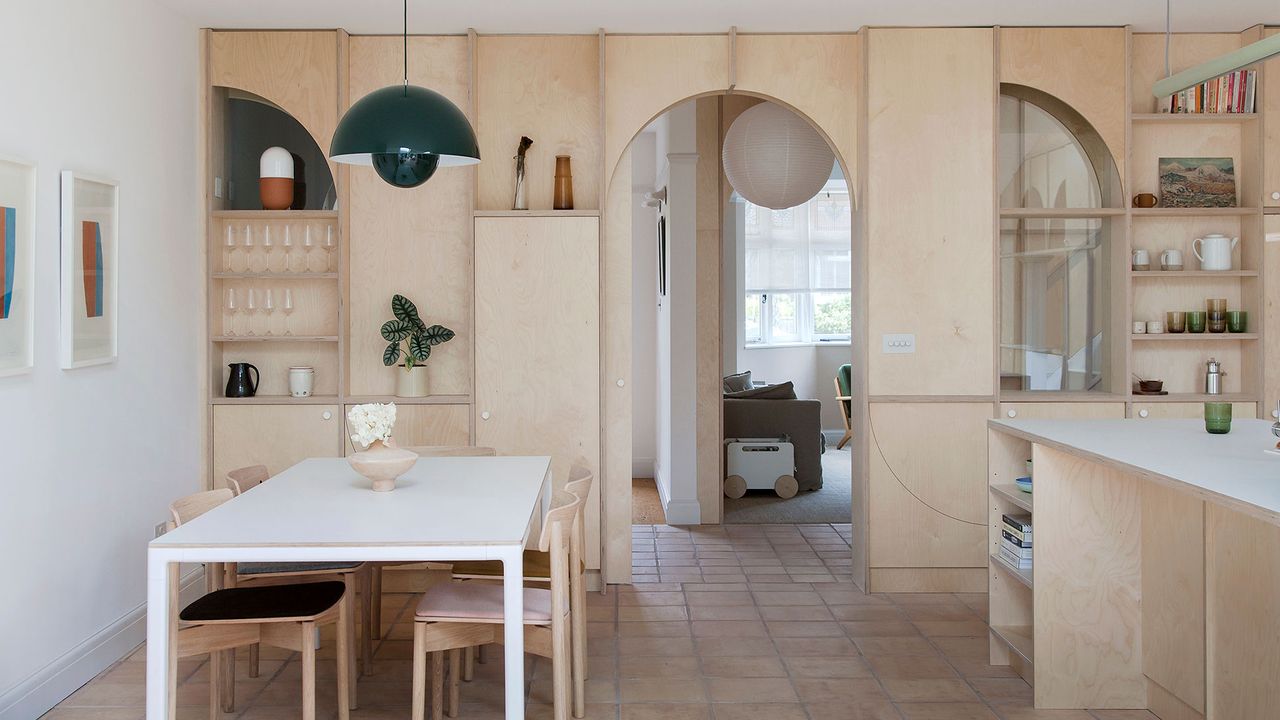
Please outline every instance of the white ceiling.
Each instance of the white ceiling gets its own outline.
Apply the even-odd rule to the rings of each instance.
[[[865,25],[933,26],[1052,25],[1132,26],[1139,31],[1164,31],[1166,0],[450,0],[409,0],[409,27],[413,34],[454,34],[474,27],[479,33],[592,33],[601,28],[613,33],[724,32],[736,24],[740,32],[810,32],[853,31]],[[174,9],[202,27],[283,29],[343,28],[354,34],[389,34],[401,32],[401,0],[155,0]],[[1174,31],[1238,31],[1255,24],[1280,24],[1280,0],[1173,0]]]

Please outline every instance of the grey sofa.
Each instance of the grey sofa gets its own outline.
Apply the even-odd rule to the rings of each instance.
[[[777,399],[742,397],[732,397],[746,393],[728,393],[724,399],[724,432],[726,438],[777,438],[788,435],[794,447],[796,470],[795,475],[800,492],[818,490],[823,484],[821,457],[825,447],[821,429],[821,402],[815,399],[794,399],[794,391],[791,399]]]

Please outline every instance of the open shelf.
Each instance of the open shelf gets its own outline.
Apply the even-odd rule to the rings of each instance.
[[[1131,115],[1133,123],[1160,123],[1183,124],[1208,123],[1242,123],[1256,120],[1261,116],[1257,113],[1135,113]]]
[[[1010,484],[994,484],[989,486],[991,493],[1007,501],[1028,512],[1032,512],[1031,494],[1021,491],[1016,485]]]
[[[541,209],[543,210],[477,210],[473,212],[473,217],[600,217],[600,211],[587,209],[579,210],[575,209],[565,210]]]
[[[1202,393],[1172,393],[1165,395],[1145,395],[1134,393],[1131,400],[1136,403],[1169,403],[1192,402],[1256,402],[1257,396],[1245,393],[1229,393],[1214,395],[1210,395]]]
[[[1134,341],[1176,342],[1221,342],[1250,341],[1259,339],[1259,335],[1255,333],[1231,333],[1227,332],[1219,333],[1167,333],[1141,334],[1130,335]]]
[[[1186,218],[1207,217],[1236,217],[1253,215],[1259,212],[1259,208],[1246,207],[1224,208],[1168,208],[1157,207],[1153,208],[1135,208],[1130,211],[1133,218],[1161,217],[1172,218],[1182,217]]]
[[[1136,279],[1150,278],[1171,279],[1238,278],[1255,278],[1259,276],[1259,271],[1249,270],[1217,271],[1194,270],[1172,271],[1148,270],[1150,271],[1132,271],[1132,276]]]
[[[338,405],[340,401],[337,395],[315,395],[300,398],[287,395],[259,395],[254,397],[242,398],[212,397],[211,404],[218,405]]]
[[[211,216],[215,219],[255,220],[338,220],[338,214],[337,210],[216,210],[211,212]]]
[[[993,625],[989,627],[993,634],[1004,642],[1028,664],[1033,663],[1034,653],[1033,629],[1028,626],[1003,626]]]
[[[283,280],[338,279],[338,272],[311,272],[295,273],[273,272],[216,272],[211,275],[215,279],[258,279]]]
[[[337,343],[339,338],[335,336],[306,336],[302,335],[294,336],[277,335],[269,336],[256,335],[258,336],[215,336],[210,339],[214,342],[219,343],[262,342],[321,343]]]
[[[1003,570],[1020,583],[1029,588],[1033,587],[1033,578],[1031,569],[1023,570],[1016,568],[997,554],[989,555],[994,567],[998,568]]]
[[[1123,208],[1001,208],[1000,217],[1013,219],[1020,218],[1093,218],[1124,215],[1127,211]]]

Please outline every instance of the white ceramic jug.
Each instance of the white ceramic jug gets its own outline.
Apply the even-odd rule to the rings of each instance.
[[[1230,238],[1221,234],[1211,234],[1193,240],[1192,247],[1194,254],[1201,260],[1201,269],[1211,271],[1228,271],[1232,269],[1232,252],[1240,238]]]

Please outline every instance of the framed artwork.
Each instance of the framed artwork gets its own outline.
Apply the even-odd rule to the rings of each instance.
[[[114,182],[88,177],[64,170],[61,177],[61,363],[64,370],[114,362],[117,354],[118,231],[118,188]]]
[[[34,315],[34,257],[36,170],[34,166],[14,160],[0,158],[0,377],[29,372],[33,365]]]
[[[1216,208],[1237,206],[1236,187],[1232,157],[1222,158],[1160,158],[1158,168],[1160,196],[1159,202],[1161,207],[1174,208]]]

